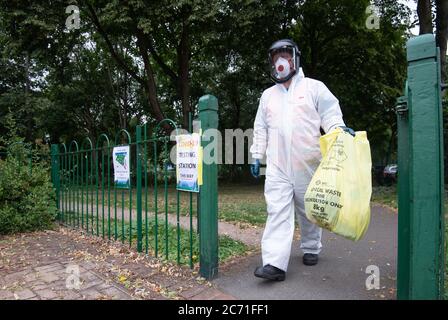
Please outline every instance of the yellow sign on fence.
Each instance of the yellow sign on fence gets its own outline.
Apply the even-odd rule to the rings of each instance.
[[[199,192],[199,187],[202,183],[202,152],[200,144],[200,135],[196,133],[176,136],[177,149],[176,164],[177,189],[182,191],[195,192]]]

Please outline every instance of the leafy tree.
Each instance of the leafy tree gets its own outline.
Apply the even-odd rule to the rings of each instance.
[[[395,99],[401,95],[405,77],[405,47],[407,26],[403,23],[408,20],[410,12],[407,8],[393,1],[376,1],[375,5],[379,8],[380,29],[370,29],[366,27],[368,1],[335,0],[325,1],[300,1],[300,14],[294,33],[301,47],[303,66],[306,75],[323,81],[339,99],[346,123],[357,130],[367,130],[372,148],[372,156],[375,163],[387,162],[391,155],[396,135],[396,116],[394,110]]]
[[[50,178],[48,163],[46,159],[42,159],[39,149],[30,149],[24,142],[24,138],[17,135],[18,129],[14,117],[9,113],[5,118],[7,130],[6,135],[0,138],[0,151],[6,150],[6,156],[0,158],[0,234],[4,234],[37,230],[51,228],[56,215],[56,202],[54,190]]]
[[[354,0],[328,1],[255,0],[207,1],[201,0],[157,1],[129,0],[125,1],[83,0],[76,3],[80,10],[80,29],[68,30],[64,23],[67,17],[64,9],[71,1],[0,1],[1,47],[0,118],[11,110],[16,113],[29,141],[48,132],[56,143],[58,137],[65,141],[72,138],[95,137],[103,131],[111,135],[119,128],[129,128],[145,121],[153,124],[168,116],[186,128],[189,113],[196,114],[196,102],[204,93],[211,93],[219,97],[220,128],[251,128],[261,92],[270,85],[267,61],[267,49],[276,39],[290,37],[301,47],[303,67],[306,75],[324,81],[339,99],[348,125],[368,132],[376,162],[385,162],[392,152],[396,128],[393,107],[396,97],[401,95],[405,74],[404,44],[409,34],[405,22],[409,13],[405,7],[392,0],[373,1],[380,9],[380,29],[366,29],[366,8],[371,2]]]

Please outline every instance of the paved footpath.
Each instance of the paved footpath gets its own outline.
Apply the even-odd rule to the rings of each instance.
[[[138,253],[126,246],[116,242],[109,242],[98,237],[85,235],[79,231],[61,227],[54,231],[45,231],[0,237],[0,299],[21,299],[32,300],[65,299],[73,300],[84,299],[151,299],[156,300],[177,299],[181,300],[188,299],[234,299],[219,290],[211,283],[197,276],[197,271],[162,262]],[[79,282],[75,281],[74,276],[79,273]]]
[[[397,213],[385,207],[372,205],[371,220],[369,228],[364,238],[356,243],[325,231],[323,237],[323,248],[318,265],[309,267],[302,264],[302,254],[299,250],[298,240],[294,242],[288,271],[285,282],[270,282],[253,276],[253,272],[256,266],[261,265],[261,258],[259,253],[250,258],[221,269],[219,276],[214,282],[225,292],[239,299],[270,300],[323,299],[336,299],[340,300],[351,299],[355,300],[362,299],[395,299],[397,239]],[[370,274],[366,274],[366,268],[371,265],[377,266],[379,270],[379,289],[366,290],[366,281]]]

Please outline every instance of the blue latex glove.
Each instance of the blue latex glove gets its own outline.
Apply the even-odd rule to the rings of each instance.
[[[343,131],[348,133],[351,134],[354,138],[355,136],[355,131],[352,129],[348,127],[342,126],[339,127],[343,130]]]
[[[250,165],[250,169],[251,173],[254,178],[259,178],[260,176],[260,163],[259,159],[255,159],[255,161]]]

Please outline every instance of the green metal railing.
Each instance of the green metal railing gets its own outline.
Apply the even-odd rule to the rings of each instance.
[[[167,157],[170,145],[170,136],[159,133],[161,125],[168,123],[176,129],[175,122],[165,119],[157,125],[152,135],[148,137],[147,125],[137,126],[134,142],[129,131],[121,130],[116,134],[113,145],[106,134],[101,134],[96,140],[95,148],[91,138],[85,138],[80,147],[76,141],[72,141],[68,147],[64,144],[53,146],[53,180],[56,186],[60,221],[67,226],[80,228],[90,234],[128,243],[140,252],[151,253],[156,257],[162,256],[169,261],[173,240],[177,250],[175,256],[177,263],[186,262],[191,268],[197,258],[197,238],[193,230],[193,220],[195,215],[193,194],[189,193],[182,196],[172,183],[175,177],[173,171],[169,169],[171,160]],[[131,189],[119,189],[114,186],[113,173],[112,151],[114,147],[125,145],[130,146],[131,170]],[[181,213],[188,217],[189,225],[181,227]],[[181,246],[182,233],[189,239],[185,249]],[[186,260],[180,257],[187,251]],[[159,192],[163,192],[163,197],[159,198]],[[174,197],[174,203],[169,201]],[[184,201],[182,206],[181,197]]]
[[[171,119],[164,119],[154,127],[150,135],[147,124],[137,127],[134,136],[126,130],[121,130],[114,136],[113,145],[107,134],[102,134],[93,141],[89,138],[85,138],[80,145],[75,141],[70,142],[68,149],[65,144],[53,145],[51,149],[52,163],[52,180],[56,190],[57,204],[59,211],[58,219],[66,226],[82,229],[86,232],[106,239],[120,241],[146,254],[193,267],[196,262],[200,262],[200,274],[210,279],[217,274],[218,255],[217,210],[217,171],[216,164],[204,165],[203,184],[199,195],[176,190],[176,179],[174,167],[169,159],[170,147],[174,145],[172,136],[166,134],[167,127],[171,127],[177,135],[178,131],[176,124]],[[130,146],[130,159],[131,187],[127,189],[119,189],[114,184],[112,151],[116,146]],[[217,126],[217,101],[215,97],[208,95],[199,100],[199,117],[205,128]],[[196,233],[193,227],[195,218],[199,219]],[[189,131],[192,131],[191,114]],[[201,203],[201,213],[199,214],[199,203]],[[200,222],[199,217],[206,222]]]

